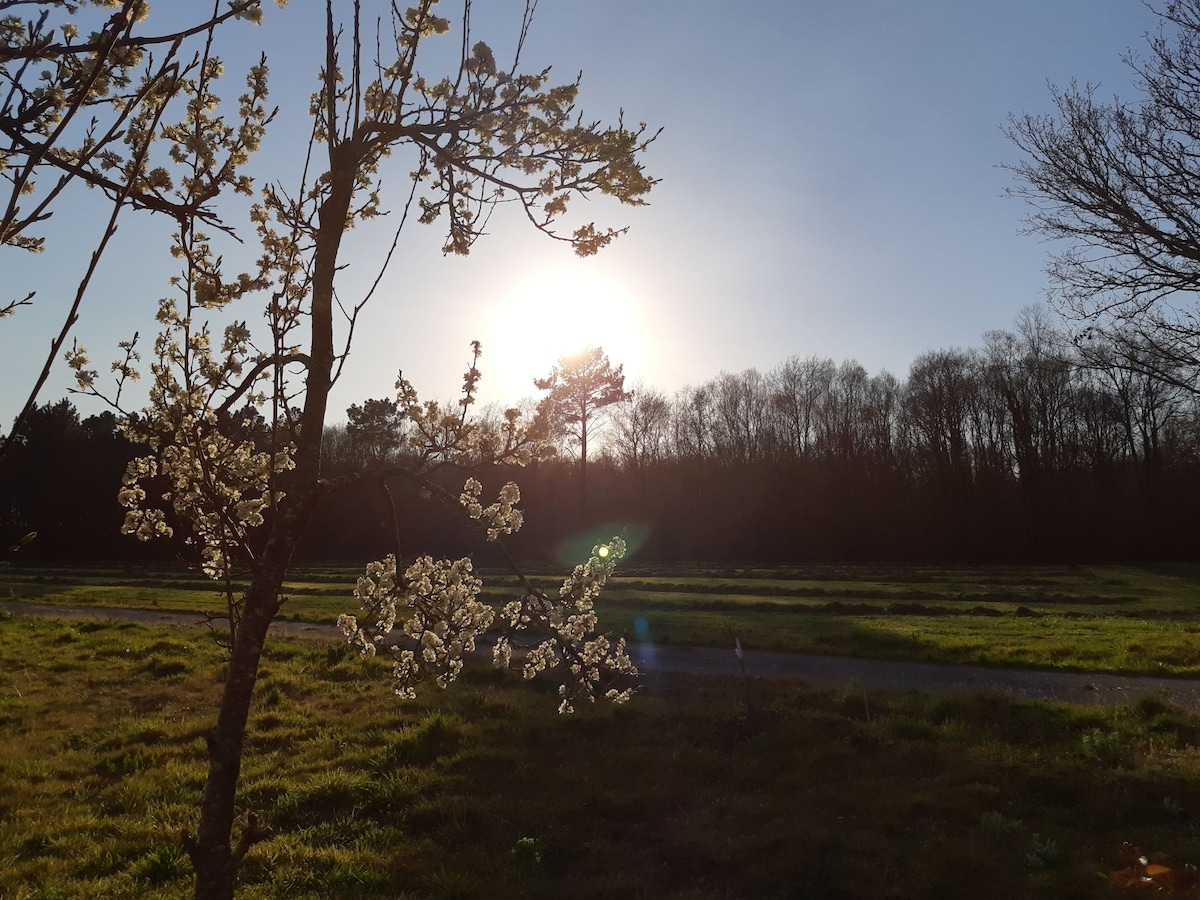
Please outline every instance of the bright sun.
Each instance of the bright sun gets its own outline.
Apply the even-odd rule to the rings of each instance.
[[[646,342],[643,319],[639,309],[627,290],[588,261],[541,268],[520,281],[490,309],[482,363],[486,399],[509,403],[537,393],[532,379],[546,376],[559,358],[589,346],[602,348],[614,365],[624,365],[628,378],[641,371]]]

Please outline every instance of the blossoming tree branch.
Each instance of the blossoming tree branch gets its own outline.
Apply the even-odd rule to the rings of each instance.
[[[129,467],[121,495],[127,531],[146,541],[184,527],[206,573],[224,588],[228,667],[218,717],[209,739],[208,773],[197,834],[185,836],[200,898],[232,898],[239,864],[252,845],[270,832],[250,811],[235,841],[238,781],[252,696],[267,630],[284,600],[283,587],[293,552],[315,507],[340,485],[363,479],[412,478],[496,543],[520,527],[519,490],[509,483],[488,506],[475,471],[495,463],[523,464],[539,453],[540,430],[512,409],[498,426],[481,424],[469,415],[479,374],[473,360],[458,404],[422,403],[406,379],[397,381],[397,401],[410,420],[409,447],[400,459],[336,480],[321,477],[321,445],[330,391],[349,355],[355,323],[371,292],[348,305],[336,291],[343,240],[352,225],[382,215],[381,171],[409,173],[395,235],[410,218],[445,229],[445,252],[467,254],[498,204],[515,203],[533,227],[584,256],[601,250],[625,229],[565,222],[573,200],[593,194],[640,206],[654,184],[639,162],[656,132],[584,120],[575,107],[580,83],[553,84],[549,70],[522,72],[518,63],[536,2],[527,2],[512,63],[501,67],[490,47],[470,34],[470,0],[462,4],[457,65],[445,77],[431,78],[419,69],[422,48],[452,29],[435,0],[422,0],[406,10],[389,4],[373,22],[355,2],[348,21],[339,21],[327,0],[323,66],[312,98],[309,157],[295,185],[262,185],[250,213],[261,251],[250,271],[229,273],[217,242],[226,233],[195,214],[178,215],[172,250],[182,267],[157,311],[158,332],[145,364],[138,336],[122,344],[114,388],[102,392],[85,348],[77,344],[66,354],[82,389],[119,405],[126,383],[148,373],[150,404],[125,427],[148,451]],[[485,628],[500,625],[493,658],[502,666],[514,661],[515,633],[532,628],[539,634],[520,663],[526,678],[551,669],[562,675],[561,711],[598,698],[624,701],[634,669],[621,643],[596,635],[595,599],[625,547],[619,538],[597,547],[552,596],[521,579],[526,592],[496,612],[478,600],[480,583],[469,562],[416,557],[404,565],[398,553],[368,565],[354,592],[362,608],[338,622],[346,636],[366,655],[388,646],[400,695],[409,696],[424,679],[448,685]],[[154,166],[156,190],[175,199],[177,209],[212,211],[213,188],[251,189],[243,170],[271,123],[266,59],[250,68],[234,111],[226,112],[223,67],[212,42],[182,88],[188,102],[176,122],[163,119],[145,166]],[[464,485],[459,496],[447,495],[430,476],[460,469]],[[238,426],[247,409],[267,424],[256,433]],[[258,299],[262,324],[241,309]],[[392,645],[387,637],[395,629],[409,640]]]
[[[148,164],[151,148],[170,109],[179,104],[207,56],[192,49],[212,41],[216,32],[235,19],[262,21],[260,0],[230,0],[227,5],[214,4],[211,13],[189,8],[186,19],[165,31],[145,24],[150,8],[146,0],[0,0],[0,252],[40,253],[47,247],[47,235],[39,233],[60,207],[69,207],[78,196],[70,191],[81,183],[102,193],[111,203],[107,222],[97,237],[57,336],[51,341],[45,364],[36,372],[10,433],[0,436],[0,458],[20,436],[39,395],[78,318],[97,268],[117,230],[118,218],[126,208],[225,227],[208,204],[226,187],[248,191],[249,181],[234,183],[235,169],[214,170],[220,181],[206,189],[172,195],[169,169]],[[0,321],[34,304],[36,289],[15,297],[0,289]],[[21,7],[31,10],[27,18],[20,16]],[[99,8],[89,19],[87,6]]]

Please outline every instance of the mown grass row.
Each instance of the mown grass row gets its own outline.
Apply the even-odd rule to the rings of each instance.
[[[764,570],[734,567],[714,568],[700,564],[652,566],[634,564],[622,565],[617,580],[623,590],[697,595],[722,594],[773,597],[906,601],[1022,602],[1028,598],[1057,603],[1110,605],[1126,603],[1193,608],[1197,603],[1196,588],[1200,583],[1200,566],[1173,564],[1133,566],[1043,566],[939,567],[868,565],[849,567],[827,565]],[[0,567],[0,587],[23,585],[29,590],[48,590],[56,586],[123,584],[138,587],[208,591],[209,583],[191,570],[78,565],[66,566],[45,565],[17,567]],[[298,567],[290,586],[294,592],[344,596],[361,570],[354,566]],[[559,568],[533,567],[529,570],[533,582],[548,588],[560,583],[568,565]],[[516,587],[516,577],[504,571],[488,571],[489,583],[507,588]]]
[[[403,705],[388,690],[379,665],[366,665],[339,645],[274,642],[264,658],[243,779],[242,811],[257,810],[276,832],[248,856],[242,896],[311,898],[748,897],[932,898],[1111,897],[1103,877],[1123,840],[1200,862],[1200,720],[1150,699],[1133,709],[1075,707],[983,697],[933,698],[866,693],[857,684],[829,693],[778,685],[772,700],[747,711],[740,683],[676,677],[653,677],[629,706],[558,717],[553,687],[475,669],[454,689]],[[190,869],[178,835],[193,828],[203,777],[205,731],[211,725],[223,663],[220,651],[200,633],[107,622],[67,623],[10,616],[0,620],[0,880],[5,898],[173,898],[187,896]]]
[[[604,593],[600,608],[601,626],[632,641],[730,647],[736,639],[748,648],[900,660],[1182,676],[1200,676],[1200,568],[1188,566],[871,567],[808,567],[786,570],[713,570],[702,566],[624,567]],[[22,568],[0,567],[0,598],[66,605],[134,607],[192,612],[221,609],[211,584],[186,571],[82,568]],[[340,613],[355,610],[351,592],[355,570],[333,566],[298,571],[289,587],[282,618],[332,624]],[[520,593],[514,577],[505,573],[486,573],[484,600],[499,605]],[[533,577],[544,588],[555,590],[559,577],[544,572]]]

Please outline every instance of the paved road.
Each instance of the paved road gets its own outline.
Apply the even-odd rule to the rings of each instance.
[[[863,689],[936,693],[996,692],[1017,698],[1043,698],[1072,703],[1114,705],[1135,702],[1149,695],[1189,710],[1200,711],[1200,680],[941,665],[855,659],[746,650],[744,654],[745,674],[754,679],[799,681],[814,687],[831,688],[860,685]],[[644,672],[672,672],[725,677],[740,677],[743,669],[733,650],[644,644],[631,648],[631,657]],[[199,625],[205,622],[203,614],[92,607],[73,607],[6,601],[0,607],[12,613],[64,618],[112,618],[152,624]],[[271,627],[276,633],[319,639],[339,638],[333,626],[277,620]]]

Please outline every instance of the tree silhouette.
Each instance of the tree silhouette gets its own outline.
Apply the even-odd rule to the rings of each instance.
[[[538,415],[545,420],[553,432],[569,434],[580,445],[580,506],[586,506],[586,475],[588,438],[606,407],[630,398],[632,393],[624,391],[623,365],[614,368],[602,349],[589,347],[579,353],[561,357],[547,378],[533,380],[537,388],[549,392],[539,404]]]
[[[393,398],[379,399],[366,399],[362,405],[354,404],[347,409],[348,424],[346,428],[352,442],[366,453],[367,457],[373,461],[389,461],[403,444],[406,413]]]
[[[1181,365],[1189,376],[1179,386],[1196,391],[1196,374],[1200,369],[1200,335],[1194,302],[1188,299],[1200,284],[1200,0],[1179,0],[1158,11],[1164,27],[1149,39],[1149,54],[1125,56],[1143,97],[1130,101],[1101,99],[1092,83],[1052,89],[1055,112],[1013,117],[1007,134],[1025,158],[1008,167],[1019,180],[1011,193],[1032,203],[1029,230],[1064,244],[1049,267],[1057,303],[1068,316],[1102,328],[1154,354],[1143,358],[1154,376],[1172,381]]]
[[[38,532],[37,544],[22,551],[22,556],[110,559],[131,549],[118,533],[123,513],[116,501],[116,488],[136,448],[120,433],[117,417],[108,411],[82,420],[71,401],[66,399],[34,407],[26,417],[24,432],[0,461],[0,547],[7,547],[30,532]]]

